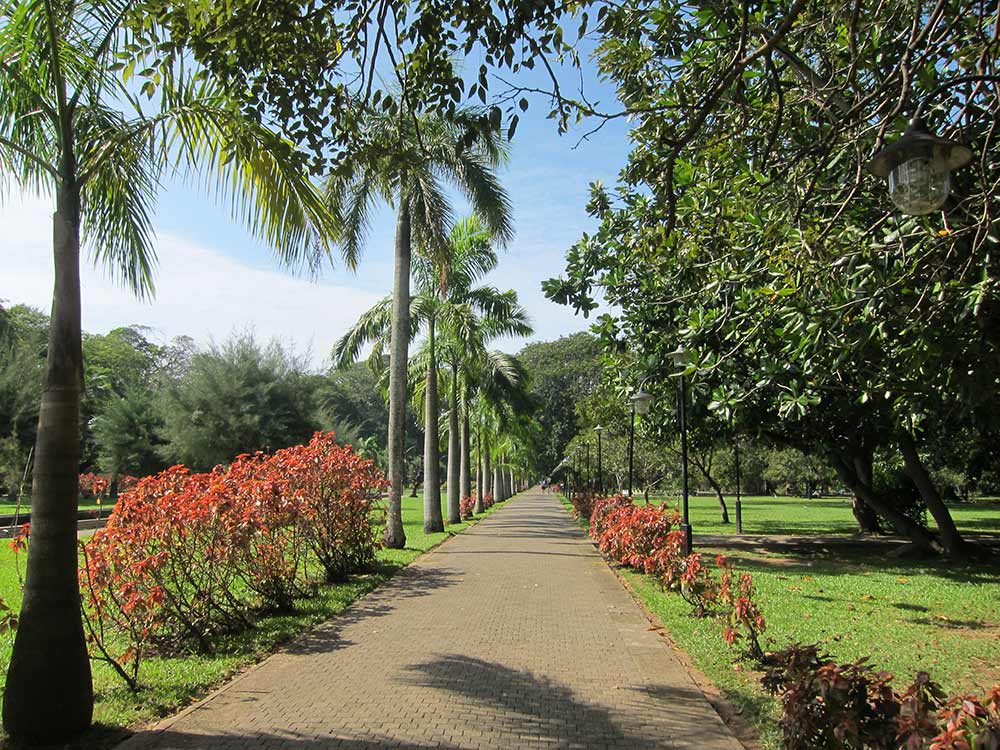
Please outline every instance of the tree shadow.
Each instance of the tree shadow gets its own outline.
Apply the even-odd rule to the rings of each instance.
[[[694,688],[659,685],[618,685],[622,693],[614,699],[617,715],[601,704],[577,694],[567,686],[549,678],[470,656],[450,654],[411,667],[408,683],[454,694],[457,700],[482,706],[499,719],[494,727],[479,725],[483,732],[493,735],[492,747],[503,737],[525,737],[524,745],[563,749],[619,747],[641,750],[668,747],[720,747],[731,735],[719,719],[707,722],[706,712],[713,711],[702,693]]]
[[[431,741],[426,743],[416,742],[401,743],[397,738],[371,733],[332,735],[320,734],[312,735],[291,731],[275,733],[262,732],[244,733],[201,733],[167,730],[156,732],[140,732],[118,747],[122,750],[245,750],[250,746],[274,750],[397,750],[404,747],[410,750],[463,750],[462,745]]]

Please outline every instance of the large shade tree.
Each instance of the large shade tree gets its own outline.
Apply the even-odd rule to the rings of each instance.
[[[123,82],[134,69],[145,70],[146,60],[126,59],[138,35],[124,31],[128,19],[152,39],[156,31],[152,19],[131,16],[135,3],[123,1],[24,0],[0,3],[0,165],[5,187],[52,195],[55,207],[52,227],[55,280],[34,464],[32,544],[29,553],[20,621],[7,678],[3,710],[4,726],[16,741],[57,741],[88,726],[94,698],[81,619],[77,573],[76,524],[82,378],[80,248],[88,245],[95,260],[139,295],[152,294],[155,256],[150,218],[156,190],[164,174],[177,165],[196,167],[218,177],[221,190],[232,193],[236,210],[289,262],[314,254],[316,238],[329,236],[335,227],[311,182],[303,177],[288,145],[258,124],[247,119],[211,78],[196,77],[191,62],[166,54],[156,59],[142,89],[149,99],[144,109],[134,89]]]
[[[383,543],[393,549],[406,545],[401,513],[404,467],[403,463],[409,341],[413,335],[410,284],[413,248],[433,258],[447,252],[452,213],[447,184],[463,192],[475,213],[499,243],[505,243],[513,236],[510,203],[494,171],[506,159],[506,142],[500,130],[479,128],[476,112],[458,111],[451,118],[436,114],[402,116],[372,112],[366,122],[364,140],[373,146],[345,160],[327,182],[328,201],[342,219],[344,251],[353,257],[360,253],[367,236],[373,211],[380,200],[397,208],[393,295],[362,316],[354,330],[338,343],[335,358],[345,363],[356,359],[365,341],[379,338],[378,356],[389,350],[389,424],[388,447],[390,492]],[[437,440],[437,430],[428,423],[426,440]],[[436,528],[433,507],[424,517]],[[378,334],[389,328],[388,343]],[[425,472],[437,470],[425,463]]]
[[[602,115],[634,116],[633,151],[615,192],[596,185],[590,207],[603,225],[569,251],[567,275],[546,287],[553,298],[593,310],[589,289],[597,283],[623,313],[600,320],[599,329],[609,350],[638,352],[657,383],[679,373],[667,355],[681,341],[691,355],[684,368],[716,412],[729,414],[737,429],[789,447],[825,455],[857,497],[920,546],[962,555],[965,546],[928,471],[958,438],[982,447],[996,443],[997,364],[1000,359],[996,205],[992,198],[1000,177],[996,148],[996,84],[976,76],[996,77],[995,8],[962,0],[908,3],[840,2],[820,4],[792,0],[763,4],[728,2],[668,2],[656,7],[629,2],[610,10],[601,21],[600,68],[616,84],[624,111]],[[898,134],[921,103],[933,129],[969,143],[978,156],[972,168],[953,176],[953,196],[936,214],[903,218],[888,202],[884,183],[869,174],[866,165],[876,150]],[[900,512],[872,483],[873,455],[895,453],[938,527],[934,533]]]

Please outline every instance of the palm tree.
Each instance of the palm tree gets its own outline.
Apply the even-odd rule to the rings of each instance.
[[[219,175],[222,190],[233,189],[234,208],[289,262],[313,256],[314,238],[330,236],[336,227],[319,194],[300,171],[291,146],[245,117],[211,78],[193,77],[190,62],[165,55],[151,70],[142,88],[149,96],[149,116],[123,80],[130,70],[147,68],[147,61],[132,59],[119,76],[120,54],[135,49],[124,27],[135,0],[1,0],[0,5],[0,174],[22,189],[55,194],[53,228],[55,278],[46,367],[35,450],[32,533],[20,619],[7,678],[3,709],[4,726],[15,741],[57,741],[90,725],[93,703],[92,681],[81,621],[77,574],[76,527],[82,379],[80,259],[81,243],[88,244],[95,258],[140,296],[152,294],[155,259],[150,214],[159,180],[167,170],[195,164]]]
[[[482,495],[490,492],[496,501],[504,499],[499,473],[503,467],[503,457],[508,441],[507,435],[515,421],[532,413],[534,405],[528,391],[528,377],[526,367],[515,356],[496,351],[488,351],[483,357],[469,357],[465,378],[469,388],[469,414],[478,438],[480,480],[477,484],[476,514],[483,512]]]
[[[500,335],[530,335],[532,330],[514,292],[500,292],[494,288],[472,286],[486,273],[497,266],[497,256],[491,245],[490,233],[478,218],[472,217],[456,224],[450,233],[448,247],[438,255],[419,255],[413,265],[415,293],[411,300],[409,340],[422,328],[427,332],[421,351],[411,359],[410,369],[414,407],[424,411],[424,529],[428,534],[443,530],[440,491],[439,377],[442,363],[451,364],[451,376],[447,383],[452,394],[449,418],[448,513],[449,524],[460,522],[458,487],[458,399],[461,376],[460,364],[468,356],[485,357],[485,342]],[[339,340],[334,351],[335,362],[342,367],[349,366],[365,344],[374,343],[371,361],[377,366],[384,361],[382,353],[391,334],[391,326],[388,314],[392,300],[386,297],[360,317],[356,325]]]
[[[372,211],[379,198],[397,208],[393,294],[390,300],[382,302],[359,319],[354,336],[347,334],[337,347],[338,362],[356,359],[363,343],[382,336],[370,330],[372,324],[389,322],[389,342],[381,341],[381,352],[388,346],[390,360],[388,445],[390,492],[383,543],[392,549],[406,545],[401,514],[403,479],[404,426],[409,344],[414,332],[410,316],[410,275],[413,244],[425,254],[435,255],[445,250],[452,211],[445,190],[446,181],[460,190],[491,233],[502,245],[512,237],[511,205],[493,170],[506,159],[506,142],[499,132],[482,128],[477,112],[460,110],[450,117],[435,113],[419,114],[372,112],[364,126],[363,141],[371,146],[358,149],[327,182],[328,200],[341,219],[345,251],[353,257],[359,254],[369,230]],[[425,527],[437,528],[431,499],[425,494]],[[425,461],[425,489],[427,472],[437,472],[437,464]],[[436,440],[437,432],[428,425],[427,441]]]

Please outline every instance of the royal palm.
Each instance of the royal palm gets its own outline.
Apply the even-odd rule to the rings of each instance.
[[[339,342],[337,358],[342,361],[356,359],[364,342],[377,338],[381,340],[380,352],[390,350],[388,447],[390,490],[384,542],[387,547],[402,548],[405,544],[401,513],[404,468],[403,461],[409,342],[414,334],[411,318],[410,291],[411,259],[413,249],[430,256],[446,253],[452,212],[445,186],[449,183],[461,191],[494,238],[501,243],[508,241],[512,233],[510,204],[493,170],[507,157],[503,135],[483,126],[477,113],[460,111],[450,118],[437,114],[414,116],[404,113],[370,115],[362,134],[361,144],[328,181],[328,199],[341,218],[346,253],[356,257],[365,241],[376,202],[382,200],[396,208],[396,227],[393,295],[363,315],[353,332]],[[425,494],[425,529],[441,530],[440,505],[431,508],[435,491]],[[436,412],[431,415],[428,442],[437,440]],[[438,467],[425,461],[425,488],[428,471],[436,472]]]

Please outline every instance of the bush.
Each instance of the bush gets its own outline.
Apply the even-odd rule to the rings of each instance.
[[[460,502],[460,515],[463,520],[467,520],[473,518],[475,505],[475,498],[471,496],[463,498]]]
[[[378,544],[372,504],[387,483],[373,464],[334,442],[333,435],[317,433],[308,445],[282,450],[271,456],[259,454],[239,456],[229,468],[218,467],[210,474],[192,474],[182,465],[143,479],[120,499],[106,527],[82,545],[84,562],[80,575],[87,605],[85,619],[91,644],[135,690],[142,657],[149,652],[176,653],[192,649],[211,652],[214,636],[248,626],[252,609],[291,610],[296,599],[316,590],[308,574],[312,557],[322,565],[328,580],[338,580],[373,563]],[[112,645],[122,638],[128,645],[122,653],[113,652]]]
[[[624,564],[641,569],[645,567],[645,561],[658,550],[666,547],[671,530],[679,521],[676,512],[671,513],[664,507],[638,507],[631,504],[626,497],[621,499],[628,503],[617,507],[612,503],[622,500],[613,500],[601,505],[602,513],[601,525],[603,529],[598,540],[599,550]]]
[[[300,514],[305,537],[310,547],[322,565],[328,582],[342,581],[351,573],[369,568],[374,562],[379,543],[375,504],[382,491],[390,485],[372,460],[363,458],[350,447],[337,445],[332,433],[316,433],[308,444],[279,451],[271,458],[272,470],[285,481],[286,490]]]
[[[769,657],[771,665],[763,679],[764,687],[780,697],[783,710],[780,722],[786,750],[922,750],[986,750],[1000,747],[1000,684],[981,697],[965,695],[948,698],[926,672],[918,673],[913,683],[901,694],[891,688],[892,674],[876,670],[863,659],[847,664],[838,664],[820,653],[819,646],[795,644]]]
[[[231,537],[225,541],[231,551],[230,561],[247,590],[257,595],[266,610],[278,612],[293,611],[295,599],[309,594],[312,588],[307,577],[307,548],[302,503],[289,490],[289,478],[281,470],[281,466],[262,453],[241,455],[227,468],[217,467],[212,474],[216,481],[224,490],[226,500],[216,511],[229,517],[227,527]]]

